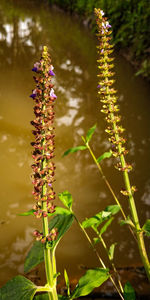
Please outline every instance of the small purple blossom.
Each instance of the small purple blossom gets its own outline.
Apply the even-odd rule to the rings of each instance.
[[[37,72],[38,72],[40,67],[40,63],[38,62],[37,61],[34,65],[34,68],[33,66],[32,71]]]
[[[35,98],[37,95],[36,90],[33,90],[32,94],[29,96],[34,99],[35,99]]]
[[[99,84],[98,83],[97,88],[101,88],[101,85]]]
[[[102,16],[104,16],[104,11],[102,10],[100,10]]]
[[[54,74],[53,70],[50,69],[49,71],[49,75],[54,76],[55,76],[55,72]]]

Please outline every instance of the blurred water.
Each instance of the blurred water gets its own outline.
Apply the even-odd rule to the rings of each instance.
[[[81,135],[85,135],[90,127],[97,123],[97,129],[93,138],[92,147],[97,157],[110,148],[104,131],[105,125],[97,96],[96,39],[90,32],[79,24],[79,20],[55,9],[51,9],[40,1],[1,1],[0,6],[0,80],[1,84],[0,93],[0,161],[1,168],[0,209],[0,233],[1,237],[0,264],[0,285],[4,284],[11,277],[23,272],[23,262],[32,242],[32,231],[37,228],[39,221],[32,217],[20,217],[16,214],[32,208],[33,198],[31,194],[32,186],[30,177],[32,160],[30,143],[33,139],[30,122],[33,118],[33,104],[29,96],[34,86],[31,70],[34,62],[39,59],[43,45],[47,45],[51,54],[56,73],[55,88],[58,97],[55,108],[56,114],[56,153],[55,162],[57,167],[55,189],[57,193],[68,189],[72,194],[74,199],[74,210],[80,220],[93,215],[107,206],[114,203],[113,199],[107,190],[88,152],[82,152],[62,158],[63,151],[73,146],[82,144]],[[150,91],[148,84],[140,78],[135,78],[133,68],[121,57],[116,54],[116,79],[123,124],[126,129],[127,144],[130,151],[127,159],[132,162],[135,169],[131,176],[133,184],[137,186],[136,199],[142,225],[146,218],[150,218],[150,181],[149,148],[150,144],[149,123],[150,108],[148,96]],[[83,272],[79,266],[92,267],[97,266],[97,261],[78,227],[74,224],[61,242],[61,246],[57,249],[57,258],[58,272],[66,268],[71,278],[77,277]],[[118,222],[121,218],[121,214],[119,214],[106,234],[106,240],[110,246],[113,242],[118,242],[116,249],[116,262],[118,266],[141,265],[137,248],[128,229],[119,226]],[[113,167],[114,162],[110,159],[102,163],[105,173],[112,184],[126,211],[129,215],[126,198],[120,195],[119,191],[123,184],[121,176]],[[106,261],[104,251],[100,248],[101,253]],[[55,202],[60,205],[59,200]]]

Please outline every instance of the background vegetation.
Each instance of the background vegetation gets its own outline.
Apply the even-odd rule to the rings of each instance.
[[[117,49],[125,49],[124,53],[129,60],[134,64],[137,70],[136,76],[137,75],[141,74],[149,79],[150,79],[150,60],[149,56],[150,52],[150,40],[149,38],[150,26],[148,21],[150,17],[150,10],[149,1],[145,0],[126,0],[122,1],[118,0],[49,0],[50,4],[55,4],[66,10],[68,10],[72,13],[74,12],[79,14],[82,18],[87,19],[87,24],[91,24],[94,31],[96,30],[93,13],[94,7],[99,8],[105,11],[106,15],[109,19],[113,29],[113,40],[115,44]]]

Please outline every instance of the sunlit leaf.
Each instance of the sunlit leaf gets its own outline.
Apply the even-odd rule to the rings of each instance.
[[[93,238],[94,245],[95,245],[100,242],[100,239],[96,237],[97,238]]]
[[[73,214],[69,213],[71,214],[67,214],[57,215],[50,221],[49,226],[50,230],[54,228],[57,228],[58,232],[58,235],[56,240],[51,243],[53,244],[50,245],[52,249],[56,248],[56,247],[58,243],[65,233],[70,227],[72,223],[74,218]],[[43,262],[44,258],[44,247],[42,243],[40,242],[35,242],[29,252],[26,258],[24,266],[24,271],[27,272],[28,272],[42,262]]]
[[[110,247],[108,252],[109,254],[110,261],[111,259],[112,261],[114,257],[114,253],[115,247],[117,243],[113,243]]]
[[[86,137],[86,141],[87,143],[91,140],[92,136],[94,133],[96,129],[96,124],[88,130]]]
[[[149,237],[150,235],[150,219],[146,220],[146,221],[143,227],[142,228],[147,236]]]
[[[74,299],[83,296],[88,295],[94,288],[98,287],[110,277],[109,270],[107,269],[96,268],[94,269],[88,270],[80,279],[76,287],[71,296],[71,299]]]
[[[71,153],[74,153],[81,150],[85,150],[88,148],[84,145],[80,145],[82,146],[77,146],[69,149],[64,152],[63,157],[66,156]]]
[[[55,214],[62,215],[70,215],[70,210],[66,209],[62,207],[56,206],[55,211],[54,215]]]
[[[11,299],[12,300],[32,300],[36,292],[37,288],[31,281],[22,276],[16,276],[5,284],[0,290],[1,297],[0,299],[5,300]]]
[[[88,218],[82,222],[82,225],[85,229],[86,228],[93,226],[93,225],[98,227],[101,223],[107,219],[111,214],[111,212],[107,212],[103,211],[90,218]]]
[[[105,232],[112,222],[114,218],[112,216],[103,226],[100,230],[99,234],[100,232],[100,236],[101,235]]]
[[[105,153],[101,155],[101,156],[97,158],[97,162],[99,163],[103,160],[107,158],[110,158],[112,156],[112,152],[105,152]]]
[[[58,194],[60,200],[64,205],[65,206],[70,209],[71,209],[73,201],[71,193],[67,192],[69,191],[65,191],[63,192]]]
[[[126,220],[121,220],[120,223],[121,227],[123,225],[130,225],[131,227],[135,227],[133,222],[132,221],[129,216],[128,216]]]
[[[33,215],[33,214],[35,210],[33,209],[32,209],[28,211],[23,213],[20,213],[17,215],[22,216],[26,216]]]
[[[133,288],[130,283],[131,282],[127,282],[125,285],[124,290],[124,299],[127,300],[135,300],[136,299],[135,294],[135,292]]]
[[[110,205],[106,207],[105,210],[107,212],[111,212],[112,215],[114,215],[119,212],[120,208],[119,205]]]
[[[67,289],[67,293],[69,297],[70,294],[70,286],[69,279],[66,269],[64,271],[64,276]]]

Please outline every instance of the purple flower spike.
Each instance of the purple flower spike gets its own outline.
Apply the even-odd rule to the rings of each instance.
[[[55,76],[55,74],[50,68],[49,73],[49,75],[54,76]]]

